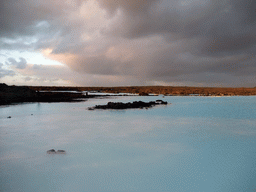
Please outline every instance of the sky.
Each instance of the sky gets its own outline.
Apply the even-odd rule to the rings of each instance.
[[[150,85],[183,86],[241,87],[256,87],[256,0],[250,0],[116,0],[0,0],[0,82],[12,85],[85,86],[139,86]]]

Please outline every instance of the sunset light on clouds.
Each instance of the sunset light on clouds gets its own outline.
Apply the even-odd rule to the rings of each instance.
[[[2,0],[0,4],[0,83],[24,85],[87,86],[169,85],[174,86],[207,86],[256,87],[256,82],[256,1],[252,0],[120,0],[27,0],[20,1],[13,0]]]

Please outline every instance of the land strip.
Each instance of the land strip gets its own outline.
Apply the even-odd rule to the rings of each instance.
[[[35,86],[30,86],[29,88],[33,90],[41,91],[42,90],[47,91],[45,90],[52,91],[97,91],[105,93],[129,93],[143,95],[156,94],[156,95],[160,94],[164,95],[183,96],[193,95],[200,96],[233,96],[238,95],[242,96],[242,95],[246,96],[247,95],[256,95],[256,87],[254,88],[229,88],[207,87],[185,87],[163,86],[137,86],[115,87],[57,87]]]
[[[156,95],[162,94],[168,96],[245,96],[256,95],[256,88],[227,88],[205,87],[184,87],[162,86],[137,86],[115,87],[72,87],[38,86],[9,86],[0,82],[0,105],[4,105],[13,103],[28,102],[63,102],[82,101],[88,98],[103,96],[108,96],[107,93],[112,93],[116,94],[121,93],[126,93],[137,94],[141,96]],[[106,95],[94,94],[85,94],[81,91],[106,93]]]
[[[74,102],[83,101],[88,98],[96,97],[98,95],[84,95],[83,93],[79,92],[64,92],[44,91],[39,91],[28,88],[30,87],[24,86],[9,86],[5,84],[0,84],[0,105],[6,105],[15,103],[32,102]]]

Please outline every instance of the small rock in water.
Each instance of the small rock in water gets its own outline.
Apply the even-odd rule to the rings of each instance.
[[[55,154],[57,152],[53,149],[49,150],[46,152],[49,154]]]
[[[53,149],[49,150],[46,152],[49,154],[66,154],[66,151],[64,150],[58,150],[56,151]]]
[[[58,150],[57,153],[60,154],[65,154],[67,152],[64,150]]]
[[[9,118],[11,118],[11,116],[6,117]]]

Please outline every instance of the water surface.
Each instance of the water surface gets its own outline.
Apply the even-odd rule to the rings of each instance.
[[[156,96],[144,97],[132,96],[100,99],[91,99],[85,102],[71,103],[31,103],[0,107],[0,164],[1,168],[0,179],[0,191],[95,191],[100,192],[125,191],[146,191],[150,192],[165,191],[223,191],[256,191],[256,110],[256,97],[166,97]],[[108,110],[98,110],[90,111],[86,108],[99,104],[105,104],[109,101],[121,101],[125,102],[139,100],[148,101],[162,99],[171,103],[166,106],[158,106],[148,109]],[[68,154],[48,155],[46,151],[53,148],[66,150]]]

